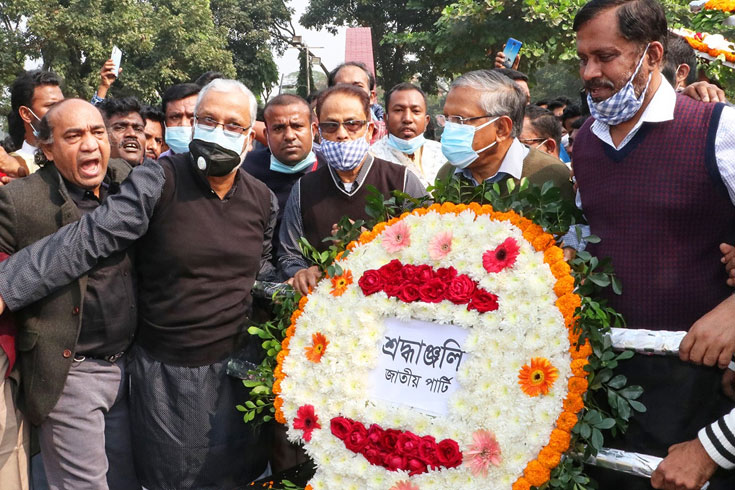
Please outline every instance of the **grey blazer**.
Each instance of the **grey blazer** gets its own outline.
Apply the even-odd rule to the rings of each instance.
[[[22,407],[30,422],[36,425],[41,423],[58,401],[73,359],[78,336],[81,328],[82,311],[87,279],[86,274],[44,298],[14,313],[18,330],[16,345],[18,352],[21,379]],[[11,254],[56,231],[63,226],[79,219],[82,215],[69,195],[60,175],[54,165],[47,165],[30,176],[16,180],[5,186],[0,187],[0,251]],[[120,184],[131,171],[131,167],[121,159],[111,159],[108,164],[108,174],[112,182]]]

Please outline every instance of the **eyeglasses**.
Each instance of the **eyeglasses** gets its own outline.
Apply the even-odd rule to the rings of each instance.
[[[446,116],[442,114],[437,114],[435,117],[437,123],[440,127],[444,127],[448,121],[450,122],[463,125],[471,121],[486,118],[495,117],[495,116],[488,114],[480,116],[465,118],[461,116]]]
[[[352,133],[356,133],[362,129],[368,122],[367,120],[349,120],[341,122],[331,121],[320,122],[319,125],[320,130],[325,133],[330,134],[337,132],[340,126],[343,126],[348,132]]]
[[[520,142],[524,144],[529,146],[535,143],[545,142],[548,138],[531,138],[527,139],[519,139]]]
[[[194,116],[197,126],[201,129],[209,131],[215,130],[218,126],[222,126],[225,135],[232,137],[237,137],[243,134],[250,129],[251,126],[245,127],[232,123],[221,123],[210,117],[201,118],[197,116]]]

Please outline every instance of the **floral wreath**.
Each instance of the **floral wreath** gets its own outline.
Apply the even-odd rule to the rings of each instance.
[[[316,490],[338,488],[394,489],[495,488],[527,489],[544,485],[568,448],[588,386],[586,365],[593,348],[575,332],[575,313],[582,304],[571,271],[552,235],[530,220],[514,212],[496,212],[490,205],[445,203],[417,209],[375,226],[346,247],[349,253],[338,258],[339,273],[322,280],[309,296],[300,299],[278,353],[272,388],[276,420],[287,425],[289,439],[301,442],[316,464],[317,472],[307,487]],[[405,345],[416,342],[386,337],[385,318],[422,320],[462,328],[467,336],[463,345],[426,345],[421,360],[432,369],[440,357],[454,376],[420,379],[409,368],[384,373],[394,383],[404,383],[408,399],[412,389],[444,390],[453,383],[454,390],[446,399],[448,414],[441,418],[408,406],[391,404],[375,398],[370,381],[381,355],[392,341],[394,360],[408,352]]]

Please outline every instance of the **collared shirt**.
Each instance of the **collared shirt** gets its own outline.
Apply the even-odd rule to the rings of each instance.
[[[79,355],[98,357],[112,355],[126,350],[132,341],[137,323],[137,311],[134,270],[131,252],[121,251],[101,260],[87,275],[87,283],[82,311],[82,322],[76,350]],[[82,214],[92,213],[104,201],[109,193],[115,193],[114,183],[112,186],[107,176],[99,191],[99,198],[91,191],[80,188],[64,179],[64,183],[69,195]]]
[[[38,148],[24,140],[21,148],[14,152],[9,155],[14,156],[20,156],[25,161],[29,171],[29,174],[35,173],[40,167],[35,163],[35,154]]]
[[[378,141],[370,147],[370,153],[374,156],[381,159],[403,165],[416,174],[424,186],[433,185],[437,174],[441,168],[447,161],[442,152],[440,143],[432,140],[426,140],[424,144],[416,153],[411,156],[395,148],[391,147],[388,143],[389,140],[387,136]]]
[[[658,123],[673,120],[676,101],[676,93],[673,88],[665,78],[661,77],[661,84],[654,95],[637,123],[619,145],[615,146],[612,139],[609,126],[605,123],[595,120],[590,129],[598,138],[615,149],[620,150],[628,144],[644,123]],[[722,111],[715,138],[715,155],[719,172],[726,187],[731,200],[735,205],[735,108],[725,106]]]
[[[611,137],[609,125],[597,120],[593,122],[590,128],[593,134],[606,144],[617,150],[621,149],[629,143],[644,123],[655,124],[673,120],[677,94],[666,79],[662,77],[660,86],[643,112],[639,120],[619,145],[615,146]],[[735,205],[735,109],[727,105],[722,111],[715,138],[715,156],[719,172],[731,200]],[[576,230],[574,226],[563,239],[565,245],[582,251],[586,246],[584,238],[590,234],[589,227],[585,226],[581,230],[582,241],[578,239]],[[577,206],[582,209],[582,195],[578,190],[576,200]]]
[[[310,267],[308,263],[302,254],[298,244],[299,238],[304,236],[301,207],[301,179],[293,187],[285,208],[280,230],[280,248],[278,252],[278,261],[283,275],[288,278],[293,277],[297,271]],[[335,170],[328,166],[329,172],[337,190],[348,196],[354,195],[362,186],[374,162],[374,157],[368,153],[366,161],[360,169],[354,182],[347,185],[343,182]],[[406,170],[404,180],[404,185],[402,191],[414,197],[420,197],[426,194],[425,189],[417,177],[411,172]]]
[[[507,175],[511,176],[515,179],[521,179],[523,171],[523,162],[530,151],[529,148],[524,145],[515,137],[507,151],[496,174],[484,180],[487,182],[495,182],[500,180]],[[481,184],[473,177],[470,167],[463,169],[456,169],[454,174],[461,174],[476,186]]]

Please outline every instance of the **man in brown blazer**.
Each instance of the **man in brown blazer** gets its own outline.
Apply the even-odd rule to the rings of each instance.
[[[125,379],[125,353],[132,341],[137,319],[136,290],[131,252],[125,251],[109,257],[88,273],[45,298],[17,312],[15,318],[18,328],[16,345],[19,355],[22,394],[21,407],[28,420],[37,427],[42,456],[50,488],[134,489],[139,487],[132,462]],[[110,194],[115,193],[132,168],[120,160],[109,161],[110,146],[103,118],[93,105],[78,99],[67,99],[54,106],[39,124],[39,142],[44,158],[39,159],[42,167],[37,173],[0,188],[0,252],[11,254],[91,212]]]

